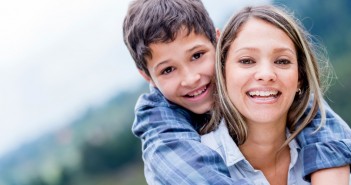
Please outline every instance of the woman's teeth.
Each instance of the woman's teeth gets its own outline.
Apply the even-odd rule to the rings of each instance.
[[[251,91],[247,93],[252,97],[255,96],[267,97],[265,96],[276,96],[278,93],[278,91]]]

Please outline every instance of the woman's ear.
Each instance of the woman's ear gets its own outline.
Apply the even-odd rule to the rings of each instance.
[[[155,87],[156,87],[155,84],[150,76],[146,74],[143,70],[139,69],[138,70],[139,72],[146,81]]]
[[[298,88],[302,89],[301,88],[301,81],[299,79],[298,84]]]
[[[296,92],[300,95],[302,92],[301,85],[301,81],[298,81],[297,91]]]
[[[216,30],[216,36],[217,42],[220,36],[220,31],[217,27]]]

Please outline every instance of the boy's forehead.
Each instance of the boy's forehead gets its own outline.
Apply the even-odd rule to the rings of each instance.
[[[153,58],[154,53],[158,53],[163,54],[161,53],[168,51],[164,49],[168,49],[172,48],[172,49],[177,51],[181,50],[184,51],[189,50],[194,47],[203,45],[209,47],[209,44],[213,45],[212,44],[212,43],[208,37],[205,34],[197,33],[194,30],[190,31],[182,29],[177,32],[177,34],[175,34],[173,39],[170,39],[166,41],[157,41],[149,44],[150,51],[150,56],[146,56],[149,58]]]
[[[156,45],[168,45],[173,43],[176,41],[181,40],[191,37],[193,38],[188,40],[190,41],[195,39],[198,38],[204,39],[205,38],[206,40],[211,42],[211,40],[205,35],[207,34],[201,33],[197,33],[193,30],[190,30],[186,28],[182,28],[173,35],[174,36],[168,39],[169,40],[164,40],[160,39],[155,41],[156,42],[152,42],[149,44],[149,48],[153,47]]]
[[[149,44],[149,48],[152,44],[167,44],[171,43],[180,38],[183,38],[188,37],[188,36],[193,34],[193,35],[201,37],[203,36],[207,38],[210,42],[210,40],[205,33],[199,33],[195,32],[195,29],[191,28],[191,29],[184,26],[183,25],[180,29],[170,36],[171,35],[167,35],[167,33],[160,33],[159,35],[159,39],[154,39],[154,42],[152,42]],[[165,39],[166,38],[168,39]]]
[[[163,63],[169,61],[174,61],[181,62],[189,59],[189,56],[193,55],[197,51],[201,49],[207,51],[215,52],[214,46],[212,43],[205,35],[196,33],[193,31],[189,32],[187,31],[182,31],[178,33],[174,40],[165,42],[159,42],[151,43],[149,46],[150,51],[149,55],[145,57],[147,62],[147,66],[152,68],[156,66],[160,63]]]

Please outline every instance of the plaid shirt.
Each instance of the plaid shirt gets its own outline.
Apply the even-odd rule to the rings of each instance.
[[[334,112],[325,101],[324,105],[326,109],[326,122],[324,126],[317,132],[314,131],[319,127],[320,121],[320,113],[318,112],[316,116],[302,131],[297,137],[297,141],[301,147],[303,147],[301,152],[303,163],[304,168],[303,173],[304,179],[310,181],[310,174],[321,169],[336,167],[338,167],[351,164],[351,130],[347,123]],[[310,110],[308,108],[306,112]]]
[[[254,184],[250,179],[232,179],[225,163],[220,155],[215,151],[200,143],[202,137],[196,132],[199,125],[194,122],[200,117],[194,118],[193,114],[181,107],[166,100],[159,90],[150,86],[150,93],[142,95],[137,102],[135,110],[135,118],[132,129],[133,133],[142,140],[142,147],[145,175],[148,184],[192,184],[219,184],[223,185],[228,184],[237,185]],[[328,108],[327,123],[318,133],[310,134],[319,126],[318,117],[299,134],[297,140],[302,148],[302,152],[304,167],[304,177],[320,169],[351,164],[351,131],[347,124],[339,117]]]

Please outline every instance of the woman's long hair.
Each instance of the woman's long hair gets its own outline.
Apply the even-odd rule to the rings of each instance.
[[[213,114],[210,123],[203,127],[201,133],[207,133],[216,129],[221,119],[225,120],[230,134],[234,141],[239,145],[243,144],[247,138],[248,132],[248,128],[243,117],[230,100],[226,86],[225,67],[225,63],[230,45],[233,43],[242,25],[246,23],[251,18],[261,19],[284,31],[294,43],[297,52],[298,68],[298,77],[300,84],[301,93],[297,93],[291,106],[288,112],[287,121],[287,127],[291,133],[290,137],[286,140],[282,147],[287,145],[314,117],[319,109],[321,114],[321,121],[319,129],[325,122],[326,118],[325,110],[323,106],[323,92],[321,88],[321,78],[320,80],[321,71],[320,67],[322,63],[328,64],[328,61],[321,57],[317,59],[318,54],[324,53],[318,53],[318,49],[317,45],[313,45],[312,39],[308,33],[304,30],[300,22],[282,8],[275,7],[270,5],[265,6],[247,7],[242,10],[231,18],[225,27],[219,39],[217,46],[216,62],[215,67],[216,74],[215,79],[215,100]],[[307,111],[308,103],[311,103],[310,109]],[[324,70],[327,72],[330,70]]]

